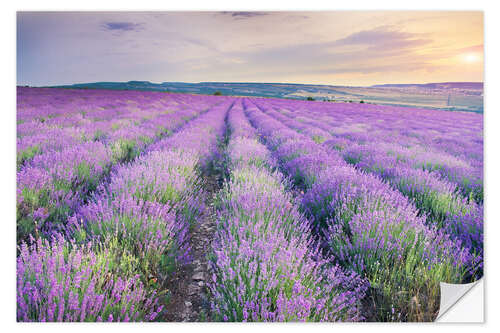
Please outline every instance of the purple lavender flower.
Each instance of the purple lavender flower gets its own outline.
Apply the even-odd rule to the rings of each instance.
[[[95,321],[99,318],[111,318],[115,321],[120,321],[127,317],[132,317],[139,321],[149,320],[149,315],[162,310],[158,305],[158,299],[155,294],[148,295],[140,281],[133,277],[122,278],[113,274],[109,267],[110,253],[106,250],[97,253],[91,248],[85,245],[80,246],[68,242],[60,236],[55,236],[51,241],[38,239],[32,241],[30,246],[23,242],[19,248],[19,255],[17,261],[17,321]],[[108,302],[114,298],[118,301]]]

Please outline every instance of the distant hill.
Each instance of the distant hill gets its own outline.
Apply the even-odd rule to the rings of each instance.
[[[104,82],[82,83],[70,85],[52,86],[52,88],[99,89],[157,91],[177,93],[206,94],[213,94],[219,91],[222,95],[243,96],[252,96],[297,99],[313,98],[317,100],[322,100],[348,102],[359,102],[392,105],[463,111],[483,112],[483,82],[455,82],[416,84],[388,84],[363,87],[303,84],[275,83],[210,82],[191,83],[181,82],[170,82],[154,83],[147,81],[129,81],[127,82]]]
[[[462,89],[479,90],[483,90],[484,82],[444,82],[442,83],[438,83],[416,84],[391,84],[373,85],[370,87],[377,88],[385,88],[383,87],[392,88],[415,88],[438,89]]]
[[[127,82],[105,82],[83,83],[59,86],[51,86],[54,88],[70,88],[93,89],[135,90],[141,90],[162,91],[201,94],[212,94],[218,91],[225,95],[258,96],[283,98],[304,99],[306,98],[294,94],[300,92],[315,94],[320,93],[327,94],[331,93],[334,86],[301,84],[271,83],[243,83],[221,82],[204,82],[196,83],[174,82],[153,83],[146,81],[129,81]]]

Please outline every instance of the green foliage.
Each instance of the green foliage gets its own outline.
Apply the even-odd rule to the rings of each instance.
[[[84,188],[87,192],[91,192],[96,190],[100,180],[99,176],[95,174],[90,165],[86,162],[80,162],[76,167],[76,173],[79,181],[72,183],[72,189],[75,193],[80,190]]]
[[[140,136],[139,138],[138,136],[138,140],[145,146],[148,145],[154,141],[155,140],[151,137],[147,136]],[[139,153],[138,151],[137,153]]]
[[[156,277],[156,283],[165,281],[166,277],[174,271],[176,263],[175,261],[176,249],[173,238],[165,248],[151,247],[145,248],[145,244],[139,241],[145,239],[151,234],[156,234],[163,226],[163,221],[159,220],[154,220],[148,221],[148,228],[144,228],[143,223],[136,221],[134,217],[123,215],[115,216],[119,221],[96,221],[96,223],[89,222],[89,234],[102,240],[103,246],[112,253],[111,259],[109,263],[110,269],[121,276],[129,277],[140,274],[145,285],[151,284],[150,277]],[[117,223],[124,223],[122,228],[116,228]],[[80,238],[85,235],[81,234]]]
[[[333,253],[344,253],[345,258],[358,258],[354,260],[342,261],[342,265],[368,277],[372,291],[372,297],[377,307],[376,321],[389,321],[397,318],[391,318],[392,309],[395,308],[406,317],[397,319],[406,321],[433,321],[439,308],[439,283],[443,281],[450,283],[461,283],[465,273],[452,262],[444,260],[438,263],[431,263],[428,259],[428,240],[424,234],[406,226],[407,222],[403,218],[397,223],[388,220],[383,226],[383,231],[380,236],[380,225],[369,220],[371,214],[366,214],[366,221],[361,223],[371,228],[362,234],[354,234],[349,232],[349,222],[355,214],[377,209],[376,205],[372,207],[366,207],[362,201],[354,201],[350,203],[344,203],[342,207],[351,207],[340,214],[336,213],[335,220],[343,226],[344,231],[336,235],[328,241]],[[371,249],[365,248],[363,244],[376,239],[378,246]],[[400,240],[397,247],[391,246],[393,238]],[[357,267],[358,259],[362,257],[363,267]],[[348,246],[344,246],[348,238]]]
[[[320,144],[326,141],[326,138],[322,137],[324,136],[318,135],[313,135],[312,137],[313,141],[317,143],[318,144]]]
[[[24,150],[17,153],[17,165],[18,167],[23,164],[27,161],[30,160],[36,155],[40,153],[40,148],[37,144],[33,146],[29,147]]]
[[[101,130],[98,130],[94,132],[93,141],[97,141],[101,140],[105,137],[105,133]]]
[[[51,192],[47,189],[42,189],[38,191],[28,188],[23,188],[21,192],[22,197],[22,201],[18,203],[16,209],[17,231],[17,241],[27,240],[29,235],[32,234],[36,235],[43,226],[45,221],[37,221],[33,218],[33,214],[37,209],[42,208],[48,216],[46,220],[57,221],[66,221],[71,208],[67,205],[62,203],[57,206],[53,205],[54,198],[50,196]],[[68,191],[69,185],[61,182],[57,188],[62,190],[62,197]]]
[[[137,156],[139,152],[138,153],[137,145],[135,140],[119,139],[114,142],[111,146],[113,161],[116,162],[130,161]]]
[[[172,132],[171,130],[166,128],[163,126],[159,125],[155,133],[155,137],[169,136],[173,133]],[[153,141],[153,139],[150,140]]]
[[[144,184],[140,187],[137,187],[133,193],[134,197],[140,200],[158,202],[164,204],[175,204],[180,200],[182,193],[176,188],[170,184],[164,184],[160,187],[154,182]]]
[[[462,202],[454,193],[440,193],[437,191],[433,190],[424,184],[420,184],[418,179],[403,178],[398,182],[397,187],[402,193],[415,200],[416,206],[430,214],[428,221],[432,221],[437,226],[441,228],[445,227],[443,223],[449,215],[464,214],[468,211],[469,207]]]
[[[140,267],[141,263],[138,257],[137,258],[129,248],[122,246],[122,245],[118,237],[108,237],[98,244],[96,241],[97,263],[106,263],[111,274],[127,278],[133,277],[141,272],[141,268]]]

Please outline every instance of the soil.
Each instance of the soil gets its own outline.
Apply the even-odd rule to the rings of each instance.
[[[192,246],[192,250],[191,254],[193,258],[191,263],[180,268],[175,272],[167,287],[170,292],[170,299],[168,304],[165,309],[166,313],[163,320],[174,322],[188,322],[211,321],[210,312],[209,292],[206,286],[206,281],[210,278],[207,256],[215,231],[215,224],[213,202],[213,196],[219,190],[219,185],[215,176],[205,176],[206,182],[205,189],[207,193],[206,209],[203,215],[199,218],[199,223],[194,226],[190,232],[190,241]]]

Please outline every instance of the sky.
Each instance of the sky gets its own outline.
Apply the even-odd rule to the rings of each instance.
[[[41,86],[103,81],[121,81],[140,80],[156,82],[276,82],[360,86],[395,83],[418,83],[464,81],[483,81],[483,13],[479,11],[369,11],[253,12],[17,12],[17,85]]]

